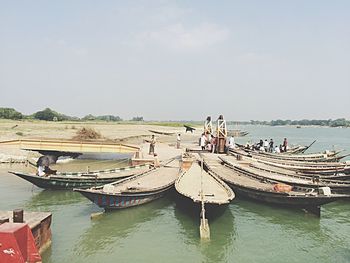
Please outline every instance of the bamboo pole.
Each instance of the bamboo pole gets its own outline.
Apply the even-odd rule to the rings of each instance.
[[[201,160],[201,210],[200,229],[200,238],[203,240],[210,240],[210,230],[208,221],[205,217],[205,207],[204,203],[203,184],[203,157]]]

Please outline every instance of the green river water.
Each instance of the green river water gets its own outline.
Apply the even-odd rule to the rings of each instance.
[[[177,207],[170,196],[142,206],[104,214],[98,218],[91,221],[90,214],[101,210],[79,194],[69,191],[53,191],[43,190],[33,186],[25,181],[7,173],[7,170],[23,169],[20,166],[0,165],[0,210],[10,210],[17,208],[34,211],[49,211],[53,213],[52,232],[52,246],[43,254],[43,262],[63,263],[68,262],[86,263],[100,262],[223,262],[244,263],[248,262],[269,263],[277,262],[340,263],[350,262],[350,201],[342,201],[322,206],[321,218],[296,210],[283,209],[236,198],[228,207],[223,214],[210,221],[211,238],[210,242],[201,242],[199,236],[199,217],[192,216]],[[281,142],[286,136],[290,143],[310,144],[314,139],[318,140],[308,152],[314,152],[333,148],[350,150],[350,129],[322,128],[264,127],[247,126],[239,128],[250,132],[249,136],[236,140],[243,143],[248,140],[271,139]]]

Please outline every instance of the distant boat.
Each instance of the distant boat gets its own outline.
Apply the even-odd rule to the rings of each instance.
[[[57,190],[79,188],[87,188],[95,186],[98,186],[110,183],[129,177],[138,173],[143,172],[149,170],[149,165],[140,165],[136,166],[132,166],[113,169],[103,170],[88,173],[86,172],[57,173],[56,175],[43,176],[39,176],[35,174],[30,174],[11,171],[9,172],[41,188],[48,189],[53,189]]]
[[[227,134],[228,136],[239,137],[243,137],[249,134],[250,133],[246,131],[236,130],[229,130],[228,132],[227,130]]]
[[[127,208],[144,204],[157,199],[165,195],[174,185],[175,181],[179,174],[179,160],[173,159],[162,166],[134,176],[112,183],[103,186],[90,188],[91,189],[73,189],[87,198],[100,207],[109,210]]]
[[[301,128],[301,126],[299,125],[297,126],[295,127],[297,128]]]
[[[173,135],[176,133],[174,132],[167,132],[163,131],[149,130],[152,134],[153,133],[163,135],[169,135],[167,136]]]

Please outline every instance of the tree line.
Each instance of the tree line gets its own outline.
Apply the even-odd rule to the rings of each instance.
[[[0,108],[0,119],[9,119],[14,120],[29,119],[33,119],[51,121],[109,121],[114,122],[123,121],[123,119],[118,116],[110,115],[95,116],[91,114],[89,114],[82,118],[71,116],[66,115],[55,111],[49,108],[36,112],[30,115],[25,115],[12,108]],[[133,118],[132,117],[132,121],[143,121],[143,117],[138,116]]]
[[[91,114],[86,115],[82,118],[71,116],[66,115],[55,111],[49,108],[34,113],[30,115],[25,115],[12,108],[0,108],[0,119],[10,119],[14,120],[29,119],[33,119],[51,121],[103,121],[118,122],[124,120],[118,116],[111,115],[107,115],[95,116]],[[350,127],[350,121],[343,118],[332,120],[333,119],[322,120],[281,120],[281,119],[269,121],[260,121],[256,120],[235,122],[236,121],[232,121],[226,122],[229,124],[238,124],[245,125],[249,124],[254,125],[259,125],[282,126],[286,125],[305,126],[318,126],[341,127]],[[144,121],[144,118],[141,116],[136,116],[131,119],[131,121]]]
[[[334,120],[330,119],[324,120],[309,120],[305,119],[301,120],[283,120],[261,121],[252,120],[248,123],[250,124],[255,125],[260,125],[281,126],[289,125],[302,126],[318,126],[339,127],[350,127],[350,121],[345,119],[346,118],[340,118]]]

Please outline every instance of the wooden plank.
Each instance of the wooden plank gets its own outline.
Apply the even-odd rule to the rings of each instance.
[[[127,144],[103,142],[63,140],[47,139],[23,139],[19,140],[15,140],[5,141],[0,142],[0,145],[19,145],[21,149],[38,151],[41,150],[51,151],[70,152],[91,152],[95,153],[99,152],[108,153],[131,153],[139,151],[139,147]]]

